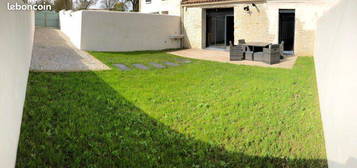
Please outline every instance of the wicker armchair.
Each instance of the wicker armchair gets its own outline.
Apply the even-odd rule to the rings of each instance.
[[[243,45],[239,45],[235,46],[234,45],[230,45],[230,53],[229,51],[230,56],[230,60],[233,61],[239,61],[244,59],[244,47]]]
[[[280,61],[280,45],[278,44],[272,44],[274,45],[269,45],[269,48],[264,48],[263,51],[263,56],[262,61],[266,63],[271,64],[279,63]]]
[[[284,59],[285,55],[284,54],[284,41],[281,41],[280,46],[280,59]]]
[[[264,62],[264,56],[265,56],[264,52],[254,52],[253,56],[254,60],[255,61]]]
[[[254,59],[254,53],[251,51],[246,51],[245,54],[245,59],[251,61],[255,60]]]
[[[239,39],[238,42],[239,45],[243,45],[243,49],[246,55],[247,54],[248,54],[248,58],[252,58],[250,59],[253,60],[253,57],[249,55],[252,55],[252,52],[250,52],[250,49],[247,45],[246,47],[246,43],[245,39]]]

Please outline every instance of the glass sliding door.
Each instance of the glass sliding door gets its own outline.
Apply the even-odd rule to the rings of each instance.
[[[216,27],[216,33],[215,31],[216,37],[215,42],[215,46],[219,47],[223,47],[224,49],[225,45],[225,16],[216,16],[216,20],[215,18],[216,24],[215,23]]]
[[[214,16],[209,16],[208,14],[207,19],[207,23],[206,21],[207,26],[206,30],[207,34],[206,33],[207,41],[207,46],[213,46],[217,43],[215,42],[216,36],[216,21]]]
[[[230,9],[222,8],[224,9],[209,9],[207,10],[206,23],[207,24],[206,31],[206,35],[207,47],[226,48],[226,46],[230,44],[228,43],[227,42],[227,34],[231,35],[232,33],[231,32],[227,32],[227,30],[232,31],[234,30],[230,28],[228,30],[227,27],[227,15],[231,15],[232,12],[233,14],[233,9],[228,8]],[[228,38],[232,40],[233,37]]]
[[[207,17],[207,41],[209,46],[221,47],[224,48],[225,46],[225,16],[211,16]]]

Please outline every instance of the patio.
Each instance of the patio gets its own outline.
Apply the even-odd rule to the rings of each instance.
[[[215,49],[183,49],[185,50],[180,50],[168,52],[170,54],[189,58],[205,60],[235,64],[244,65],[257,66],[264,67],[281,68],[288,69],[292,69],[296,61],[297,56],[290,56],[283,59],[282,59],[280,63],[271,65],[261,62],[244,60],[240,61],[230,61],[229,58],[229,52],[227,51]]]

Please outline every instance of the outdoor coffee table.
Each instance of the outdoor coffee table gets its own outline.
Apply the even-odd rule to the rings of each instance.
[[[272,43],[260,42],[249,42],[245,44],[242,45],[249,47],[253,49],[250,51],[256,52],[256,48],[257,50],[258,48],[262,50],[262,48],[264,48],[270,45]]]
[[[272,43],[260,42],[249,42],[245,44],[242,44],[250,49],[249,50],[245,52],[246,59],[245,57],[245,59],[253,61],[254,59],[254,53],[257,52],[262,52],[264,48],[270,45]]]

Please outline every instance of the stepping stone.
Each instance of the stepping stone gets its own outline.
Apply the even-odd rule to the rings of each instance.
[[[141,69],[145,70],[150,69],[148,67],[142,64],[133,64],[133,66],[139,69]]]
[[[121,64],[112,64],[115,66],[120,69],[124,71],[127,71],[131,69],[126,66],[127,65]]]
[[[148,63],[157,68],[165,68],[166,66],[156,63],[152,62],[150,63]]]
[[[191,63],[193,61],[189,60],[178,60],[179,62],[186,63]]]
[[[165,62],[164,64],[171,66],[178,66],[178,64],[170,62]]]

